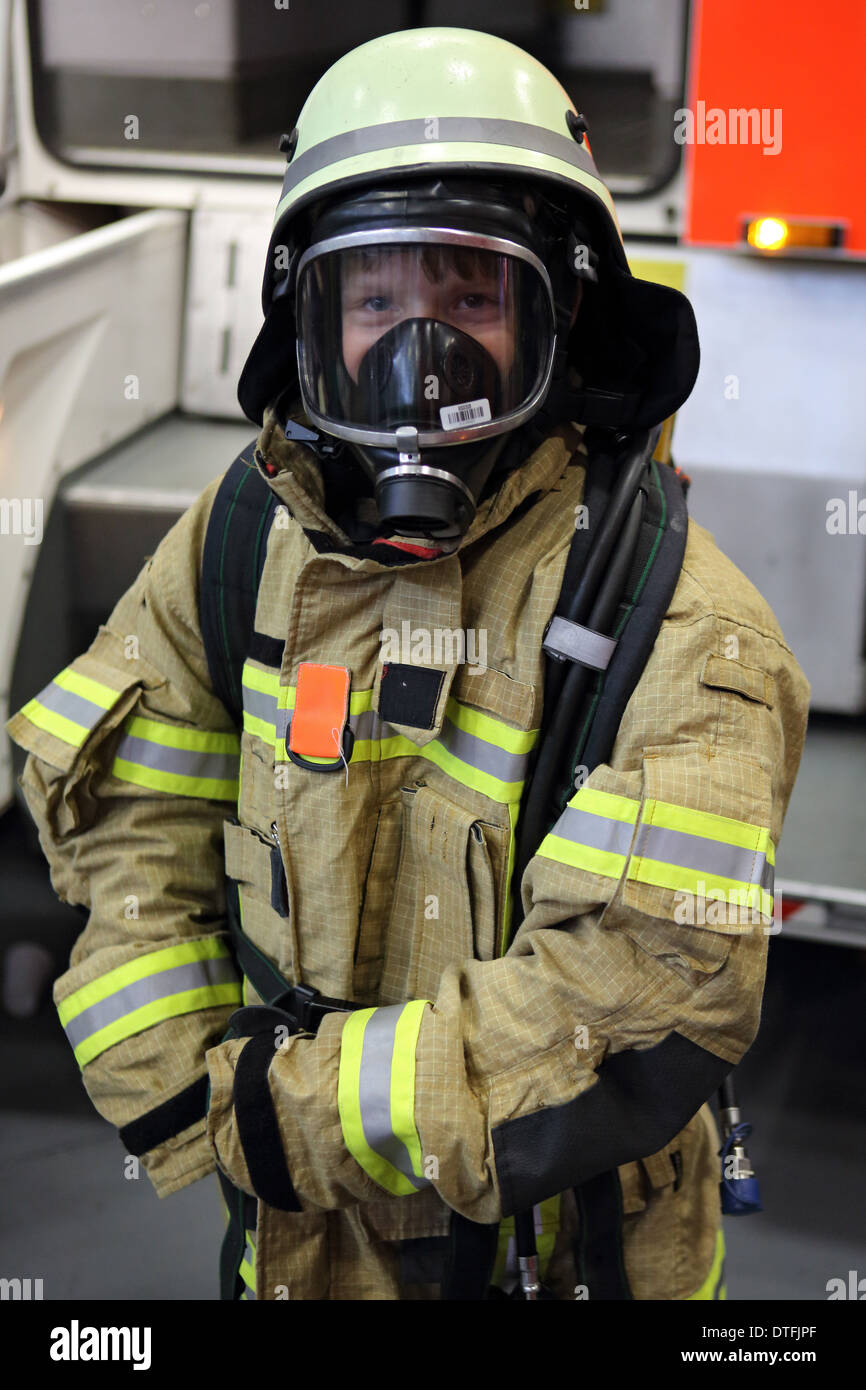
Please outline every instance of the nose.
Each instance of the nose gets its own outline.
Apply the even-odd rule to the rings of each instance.
[[[436,319],[442,316],[444,308],[440,303],[440,297],[435,287],[426,282],[416,285],[412,306],[412,312],[406,317],[418,317]]]

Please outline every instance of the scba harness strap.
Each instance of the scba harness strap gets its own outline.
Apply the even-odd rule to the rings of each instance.
[[[267,537],[279,502],[254,465],[255,439],[240,453],[226,473],[214,499],[206,533],[201,572],[200,615],[202,636],[213,688],[238,727],[243,725],[242,682],[243,662],[251,655],[273,663],[278,642],[255,633],[255,608],[265,560]]]
[[[550,811],[553,820],[570,792],[577,766],[590,770],[609,756],[626,705],[639,680],[672,597],[682,565],[687,529],[685,494],[689,483],[677,470],[650,460],[641,483],[644,507],[610,634],[578,633],[579,644],[562,656],[593,668],[580,708],[576,739],[564,764],[571,774]],[[213,689],[240,728],[243,720],[241,678],[243,663],[250,655],[279,666],[283,645],[255,631],[255,611],[269,531],[279,502],[253,463],[254,440],[227,470],[214,501],[204,547],[201,589],[201,627]],[[616,1167],[585,1179],[574,1191],[581,1222],[575,1249],[576,1268],[591,1298],[630,1299],[622,1252],[622,1201]],[[267,1030],[272,1031],[271,1009],[281,1011],[288,1031],[314,1031],[327,1011],[354,1009],[352,1002],[326,999],[302,984],[291,986],[243,933],[231,883],[228,894],[230,935],[239,964],[268,1009]],[[586,430],[588,456],[584,497],[589,524],[575,529],[554,616],[565,620],[616,487],[618,451],[611,447],[611,432]],[[453,1213],[451,1236],[442,1264],[442,1297],[461,1300],[486,1298],[495,1254],[496,1226],[478,1227]],[[245,1105],[263,1122],[270,1146],[255,1145],[260,1197],[283,1210],[299,1210],[281,1147],[272,1141],[275,1124],[266,1073],[276,1049],[269,1037],[270,1057],[251,1056]],[[230,1217],[221,1262],[221,1298],[234,1300],[243,1290],[239,1269],[251,1216],[250,1202],[220,1175]],[[548,647],[546,694],[539,748],[545,738],[563,677]],[[228,1036],[238,1036],[234,1026],[257,1011],[246,1007],[231,1018]],[[561,639],[567,628],[558,625],[556,632]]]

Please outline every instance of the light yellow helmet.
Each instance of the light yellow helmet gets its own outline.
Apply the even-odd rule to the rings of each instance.
[[[313,89],[300,114],[296,129],[286,140],[289,161],[275,218],[275,228],[283,228],[310,200],[347,191],[359,184],[372,185],[386,176],[430,173],[431,166],[456,173],[543,177],[595,201],[621,247],[622,241],[613,201],[594,164],[585,127],[563,88],[545,67],[515,45],[487,33],[454,28],[431,28],[399,32],[365,43],[336,62]]]
[[[249,356],[239,384],[239,400],[249,418],[260,421],[267,405],[285,391],[296,393],[294,298],[299,259],[325,221],[329,235],[402,217],[413,226],[408,207],[415,189],[436,226],[477,226],[494,234],[496,191],[504,189],[548,269],[556,303],[557,358],[545,414],[621,428],[654,425],[675,411],[692,390],[698,367],[697,336],[690,304],[676,291],[631,278],[613,200],[594,164],[585,123],[558,82],[542,64],[509,42],[484,32],[455,28],[428,28],[396,32],[363,44],[336,62],[316,84],[304,105],[294,131],[280,142],[288,161],[270,243],[263,285],[265,324]],[[583,300],[575,329],[569,332],[578,276],[584,280]],[[577,370],[581,388],[566,384],[566,360]]]

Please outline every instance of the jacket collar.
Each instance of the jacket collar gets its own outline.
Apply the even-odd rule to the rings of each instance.
[[[303,445],[286,438],[273,410],[269,408],[256,443],[256,466],[272,491],[285,505],[304,530],[322,533],[332,538],[336,548],[353,545],[351,539],[326,511],[324,483],[315,454]],[[581,447],[583,428],[568,421],[553,430],[540,446],[517,468],[505,476],[499,488],[481,502],[470,526],[455,548],[459,551],[503,523],[531,493],[545,493],[555,487],[573,456]],[[272,475],[267,466],[276,470]]]

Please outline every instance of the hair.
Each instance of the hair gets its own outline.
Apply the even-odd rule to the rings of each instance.
[[[462,279],[469,280],[477,276],[489,273],[492,253],[482,248],[425,243],[421,243],[419,261],[428,279],[432,282],[440,280],[446,272],[453,271]],[[358,248],[350,252],[351,257],[358,257],[363,268],[374,266],[382,259],[403,248],[402,244],[395,246],[386,246],[369,249]]]

